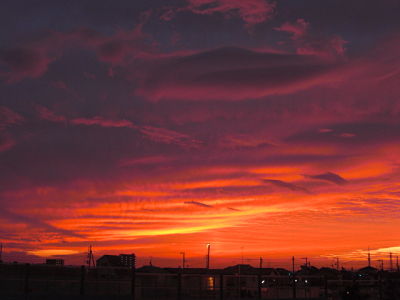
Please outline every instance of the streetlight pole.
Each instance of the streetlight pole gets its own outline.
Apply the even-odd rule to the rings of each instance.
[[[180,252],[180,253],[182,256],[182,269],[185,269],[186,258],[185,257],[185,252]]]
[[[206,265],[206,269],[209,269],[210,265],[210,246],[211,246],[209,242],[207,245],[207,254]]]
[[[293,292],[292,290],[293,295],[293,299],[296,299],[296,284],[297,280],[295,276],[295,258],[293,255],[292,260],[292,284]]]

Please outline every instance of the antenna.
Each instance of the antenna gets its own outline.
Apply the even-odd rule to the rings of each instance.
[[[94,258],[92,249],[92,245],[90,245],[88,249],[87,258],[86,264],[87,263],[89,269],[92,267],[90,266],[96,267],[95,261]]]

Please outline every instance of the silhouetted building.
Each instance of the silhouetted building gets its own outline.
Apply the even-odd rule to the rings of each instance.
[[[321,271],[319,269],[313,266],[301,266],[301,269],[296,272],[296,275],[301,276],[307,276],[319,275],[317,274]]]
[[[132,268],[136,263],[136,258],[134,254],[120,254],[119,256],[120,258],[121,266],[126,267]]]
[[[64,264],[64,259],[46,259],[46,265],[54,265],[63,266]]]
[[[373,267],[369,266],[362,268],[358,270],[358,273],[367,275],[374,275],[379,272],[379,270]]]
[[[248,264],[239,264],[237,265],[228,267],[224,269],[224,272],[227,274],[257,274],[259,273],[259,269],[255,268]]]
[[[98,259],[97,259],[96,263],[98,267],[124,267],[131,268],[135,266],[136,258],[134,254],[121,254],[119,255],[104,255]]]
[[[156,266],[150,265],[145,265],[137,269],[137,272],[140,273],[170,273],[165,268],[161,268]]]

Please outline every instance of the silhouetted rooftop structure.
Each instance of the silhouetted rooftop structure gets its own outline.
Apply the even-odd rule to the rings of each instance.
[[[221,274],[222,269],[216,269],[198,268],[184,268],[186,269],[178,268],[163,268],[166,270],[170,272],[171,273],[182,273],[182,272],[186,274]]]
[[[259,273],[259,269],[257,269],[248,264],[239,264],[237,265],[228,267],[224,269],[224,272],[227,274],[257,274]]]
[[[319,273],[319,269],[315,267],[311,266],[301,266],[301,269],[296,272],[296,275],[315,275]]]
[[[163,268],[158,267],[156,266],[150,265],[146,265],[141,267],[136,270],[139,273],[168,273],[168,271]]]
[[[369,266],[362,268],[358,270],[358,273],[365,274],[376,274],[379,270],[373,267]]]
[[[291,272],[285,269],[281,268],[276,268],[275,271],[276,271],[278,275],[283,276],[288,276]]]
[[[97,266],[102,267],[124,267],[131,268],[134,266],[135,262],[135,258],[134,254],[121,254],[119,255],[104,255],[98,259],[97,260],[96,262]]]
[[[63,266],[64,264],[64,259],[46,259],[46,265],[54,265]]]

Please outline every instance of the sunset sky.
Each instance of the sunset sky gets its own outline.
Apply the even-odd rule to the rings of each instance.
[[[0,241],[4,247],[3,259],[7,261],[41,262],[47,257],[64,257],[67,264],[82,264],[89,244],[93,245],[96,259],[103,254],[136,253],[140,266],[151,261],[158,266],[180,265],[180,252],[185,251],[190,266],[203,268],[207,242],[211,244],[212,268],[241,263],[256,264],[260,255],[272,266],[283,264],[295,255],[299,264],[306,255],[315,264],[330,266],[336,256],[346,264],[365,265],[368,246],[374,260],[388,257],[388,252],[400,253],[400,27],[399,0],[106,0],[59,1],[49,0],[4,0],[0,12]]]

